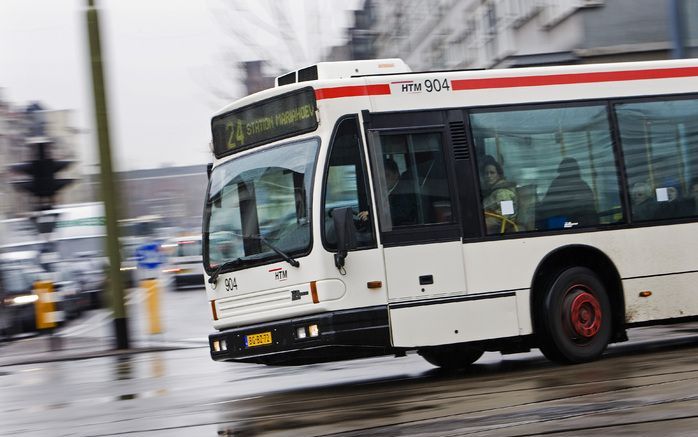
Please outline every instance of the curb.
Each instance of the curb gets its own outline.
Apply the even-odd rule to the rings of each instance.
[[[38,356],[19,355],[13,358],[9,357],[0,361],[0,367],[36,364],[56,362],[86,360],[96,358],[136,355],[146,353],[157,353],[189,349],[208,348],[208,346],[176,346],[171,346],[136,347],[127,349],[118,349],[95,351],[75,351],[77,352],[63,351],[43,352]]]

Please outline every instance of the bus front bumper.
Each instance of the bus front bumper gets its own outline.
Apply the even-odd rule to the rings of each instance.
[[[209,336],[209,345],[212,359],[218,361],[230,361],[279,365],[298,365],[383,355],[396,353],[390,344],[388,313],[386,306],[373,307],[324,313],[316,315],[281,320],[238,328],[227,329]]]

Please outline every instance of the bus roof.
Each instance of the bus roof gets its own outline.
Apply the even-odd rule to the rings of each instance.
[[[551,85],[574,85],[621,82],[654,79],[677,79],[698,77],[698,59],[631,62],[535,67],[511,69],[431,71],[423,72],[400,71],[393,74],[372,73],[348,77],[339,73],[337,78],[332,78],[330,74],[318,75],[318,79],[298,82],[274,87],[242,98],[218,111],[215,116],[291,91],[309,86],[314,88],[317,100],[329,100],[349,97],[402,96],[410,94],[424,93],[425,89],[409,87],[422,79],[436,77],[449,80],[450,93],[458,91],[473,91],[530,88],[538,88]],[[348,61],[339,63],[338,71],[345,71],[354,62],[358,65],[366,61]],[[453,106],[462,106],[463,102],[459,99],[454,99]],[[328,66],[336,63],[320,63],[324,70],[329,71]],[[377,63],[396,60],[376,60]],[[433,106],[424,101],[424,107]],[[552,97],[546,100],[557,100]]]

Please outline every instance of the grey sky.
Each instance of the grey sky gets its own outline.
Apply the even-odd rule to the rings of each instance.
[[[234,62],[254,59],[264,55],[273,57],[274,64],[282,68],[296,68],[315,61],[325,47],[341,43],[350,16],[344,9],[358,5],[359,0],[345,2],[321,0],[237,0],[98,0],[103,46],[107,68],[108,99],[114,159],[118,170],[158,167],[164,164],[183,165],[209,162],[209,121],[211,114],[225,103],[224,94],[241,96],[242,90],[235,80]],[[86,164],[95,164],[91,85],[88,67],[84,0],[0,0],[0,86],[4,100],[21,105],[38,99],[51,109],[74,109],[74,126],[89,132],[81,136],[80,154]],[[279,22],[289,24],[286,32],[279,31]]]

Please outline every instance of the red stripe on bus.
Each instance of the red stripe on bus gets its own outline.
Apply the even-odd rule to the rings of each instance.
[[[620,81],[689,77],[698,76],[698,67],[684,67],[680,68],[654,69],[648,70],[634,70],[610,72],[599,72],[564,74],[532,76],[476,79],[466,79],[452,80],[452,87],[453,91],[498,88],[540,86]]]
[[[374,95],[386,95],[390,94],[390,86],[387,84],[378,84],[374,85],[343,86],[339,87],[315,89],[316,100],[347,97],[352,97]]]
[[[269,272],[273,272],[282,270],[282,268],[280,267],[278,268],[276,268],[268,270]]]

